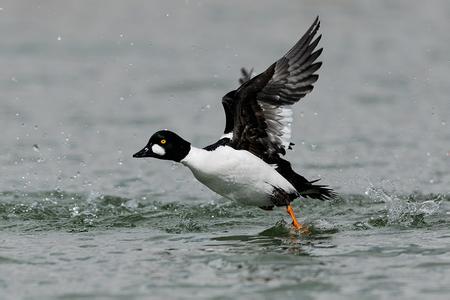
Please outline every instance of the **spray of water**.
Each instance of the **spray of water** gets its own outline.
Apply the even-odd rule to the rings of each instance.
[[[410,225],[419,221],[423,220],[424,217],[436,214],[440,211],[441,201],[442,201],[441,196],[437,195],[431,199],[420,199],[420,197],[407,197],[407,198],[399,196],[394,193],[390,193],[380,188],[375,187],[371,184],[364,193],[375,202],[381,202],[385,204],[385,215],[388,224],[399,224]]]

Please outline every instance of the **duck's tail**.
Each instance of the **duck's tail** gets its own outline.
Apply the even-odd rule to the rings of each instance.
[[[325,185],[313,184],[320,180],[307,181],[307,179],[293,171],[291,164],[287,161],[281,158],[276,162],[277,165],[276,170],[294,186],[297,191],[302,197],[315,199],[322,200],[328,200],[336,197],[336,193],[332,189]]]
[[[318,179],[313,181],[312,181],[307,184],[297,185],[291,182],[297,190],[301,196],[306,197],[304,198],[309,198],[321,200],[329,200],[335,198],[337,195],[333,190],[326,185],[312,184],[318,181],[320,180]],[[301,177],[301,176],[297,174],[297,175]]]

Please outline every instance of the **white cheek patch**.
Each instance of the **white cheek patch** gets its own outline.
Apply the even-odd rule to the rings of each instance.
[[[166,154],[165,150],[160,145],[154,144],[152,147],[152,152],[158,155],[163,156]]]

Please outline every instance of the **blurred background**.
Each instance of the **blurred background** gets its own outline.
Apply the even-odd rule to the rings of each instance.
[[[256,293],[256,298],[311,299],[376,299],[390,297],[410,299],[432,295],[436,299],[448,299],[448,247],[450,164],[450,2],[445,0],[422,1],[414,0],[191,1],[104,1],[0,1],[0,270],[0,290],[11,299],[148,299],[149,295],[162,298],[205,298],[236,299]],[[313,91],[294,107],[293,149],[287,156],[296,171],[311,180],[320,178],[341,195],[336,202],[298,201],[295,208],[315,229],[313,237],[298,240],[286,234],[290,225],[278,225],[286,216],[282,210],[269,213],[232,204],[196,182],[189,170],[167,161],[132,159],[131,155],[142,148],[157,129],[171,129],[198,147],[215,142],[222,133],[225,121],[220,98],[238,85],[240,67],[253,68],[256,74],[263,71],[294,45],[316,17],[320,15],[323,53],[320,77]]]
[[[340,192],[360,193],[370,184],[406,191],[444,192],[450,182],[450,108],[448,79],[450,75],[450,4],[446,1],[433,1],[433,5],[423,5],[418,1],[261,1],[230,1],[215,3],[187,1],[94,1],[84,4],[74,1],[4,1],[0,10],[1,44],[0,50],[2,91],[0,105],[0,125],[3,131],[0,147],[0,190],[46,190],[56,188],[78,191],[89,189],[130,196],[160,188],[161,179],[168,190],[176,189],[177,183],[167,177],[190,181],[189,171],[182,169],[173,172],[166,162],[132,159],[130,155],[143,146],[154,131],[164,128],[173,130],[200,147],[215,142],[225,126],[220,97],[236,87],[240,67],[254,68],[256,73],[261,72],[290,48],[319,14],[322,22],[323,67],[313,93],[296,105],[293,132],[295,151],[288,154],[296,169],[311,179],[323,177],[322,183],[332,185]]]

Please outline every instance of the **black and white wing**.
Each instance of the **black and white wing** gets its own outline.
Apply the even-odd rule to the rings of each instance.
[[[313,85],[318,79],[318,75],[314,73],[320,68],[322,63],[316,61],[322,52],[322,48],[315,50],[322,36],[315,37],[321,24],[317,17],[312,25],[288,53],[272,65],[264,72],[243,84],[238,90],[231,92],[224,97],[229,97],[234,99],[233,137],[231,143],[234,148],[247,150],[266,161],[270,161],[273,157],[285,154],[290,145],[291,133],[291,125],[293,118],[293,114],[291,106],[313,90]]]
[[[224,109],[226,121],[224,133],[216,143],[207,146],[203,148],[206,150],[211,151],[216,149],[217,147],[227,145],[229,144],[231,140],[234,127],[235,104],[237,101],[235,97],[236,93],[236,90],[233,90],[225,95],[222,99],[222,104]],[[238,80],[241,85],[249,81],[252,77],[253,69],[249,71],[245,68],[241,68],[241,76]]]
[[[234,126],[234,121],[235,107],[236,107],[235,103],[237,102],[236,95],[236,89],[224,95],[222,99],[222,103],[224,110],[226,119],[226,123],[224,131],[224,135],[231,137],[231,133],[233,132]],[[238,81],[241,85],[251,80],[253,69],[249,71],[245,68],[241,68],[241,76]]]

